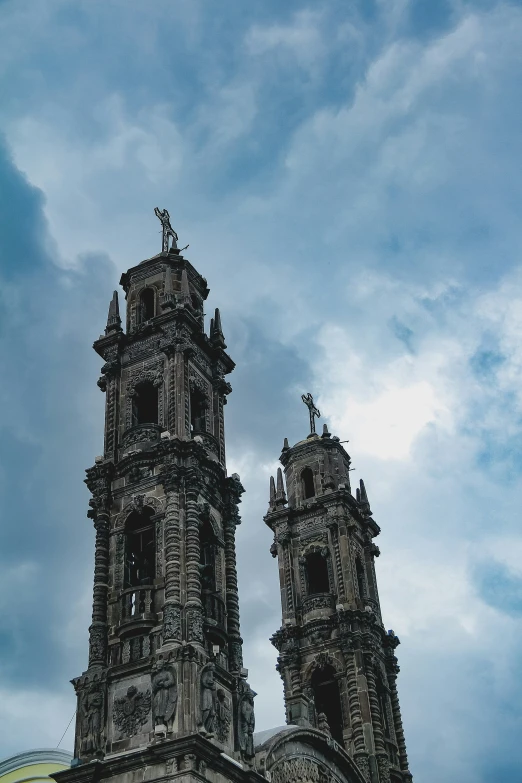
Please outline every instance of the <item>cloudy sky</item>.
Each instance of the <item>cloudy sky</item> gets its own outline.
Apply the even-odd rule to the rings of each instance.
[[[257,696],[258,729],[283,723],[282,692],[269,637],[280,623],[276,566],[268,552],[272,537],[263,523],[269,484],[285,435],[293,442],[307,434],[307,414],[299,394],[311,390],[332,432],[349,441],[355,480],[364,477],[376,519],[382,528],[378,577],[385,624],[401,637],[399,689],[412,772],[423,783],[522,782],[522,225],[522,2],[484,0],[329,0],[318,4],[297,0],[0,0],[0,367],[0,756],[31,747],[56,746],[75,708],[70,679],[86,667],[94,539],[82,473],[102,448],[103,396],[96,386],[100,364],[90,345],[103,329],[109,299],[122,271],[161,249],[154,206],[167,207],[187,256],[211,284],[207,313],[219,305],[229,350],[237,365],[227,412],[228,470],[240,472],[246,491],[238,543],[244,655]],[[72,748],[71,730],[61,745]]]

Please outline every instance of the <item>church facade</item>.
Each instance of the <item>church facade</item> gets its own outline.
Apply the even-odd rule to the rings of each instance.
[[[92,619],[87,670],[73,681],[78,700],[73,767],[54,776],[58,783],[169,781],[271,781],[275,783],[410,783],[409,771],[396,686],[398,638],[382,624],[374,565],[378,550],[373,541],[378,532],[362,482],[354,497],[350,487],[350,459],[341,442],[324,428],[322,435],[315,434],[315,408],[309,395],[304,400],[310,409],[310,434],[292,447],[285,441],[277,477],[270,482],[269,508],[264,521],[275,534],[271,554],[278,559],[283,621],[272,640],[279,653],[277,666],[283,680],[287,725],[255,734],[255,696],[243,663],[236,564],[235,534],[243,488],[239,477],[226,472],[224,413],[234,363],[227,352],[218,309],[205,333],[203,304],[208,294],[207,283],[177,247],[167,211],[156,211],[164,231],[163,252],[129,269],[120,279],[126,298],[126,325],[122,327],[116,291],[111,302],[105,332],[93,346],[104,362],[98,384],[106,397],[104,452],[87,471],[86,482],[92,494],[89,513],[96,532]]]

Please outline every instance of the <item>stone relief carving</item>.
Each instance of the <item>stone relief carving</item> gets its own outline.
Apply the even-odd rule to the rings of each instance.
[[[100,626],[91,626],[90,631],[89,645],[90,651],[90,660],[102,660],[105,658],[106,644],[106,633],[104,628]]]
[[[232,715],[230,702],[222,688],[216,691],[216,718],[215,722],[217,739],[223,743],[227,742],[229,735],[229,729],[231,722]]]
[[[329,783],[337,780],[326,767],[311,759],[302,756],[302,758],[284,759],[275,765],[270,771],[272,783],[295,783],[297,780],[300,783]]]
[[[203,642],[203,621],[200,610],[193,609],[187,613],[188,636],[190,640]]]
[[[158,427],[141,425],[136,428],[132,428],[131,430],[124,433],[121,444],[124,449],[136,443],[142,443],[148,441],[155,441],[159,440],[159,432]]]
[[[204,734],[213,735],[216,727],[216,698],[215,667],[213,663],[209,663],[203,670],[201,676],[201,723],[200,732]]]
[[[152,712],[154,731],[156,736],[166,737],[167,733],[172,730],[172,723],[175,718],[178,699],[177,678],[175,668],[160,655],[152,668],[151,687],[152,685]]]
[[[102,686],[100,682],[94,681],[84,692],[81,701],[79,721],[80,723],[80,758],[83,758],[102,755],[103,739],[102,731],[103,721],[103,704],[104,700]]]
[[[255,726],[254,702],[255,693],[244,679],[240,679],[238,689],[239,693],[238,724],[238,735],[240,748],[243,755],[247,758],[252,758],[254,755],[254,742],[253,737]]]
[[[153,509],[155,514],[162,513],[164,510],[164,502],[153,495],[139,494],[134,494],[132,498],[114,518],[114,528],[120,528],[124,527],[127,517],[134,511],[141,513],[144,507],[149,507]]]
[[[164,632],[163,630],[164,641],[181,638],[181,616],[179,607],[171,604],[167,604],[164,609]]]
[[[151,708],[151,691],[148,690],[144,692],[140,691],[134,686],[130,686],[127,691],[126,695],[122,698],[114,699],[113,716],[114,726],[125,736],[129,737],[133,736],[139,732],[141,728],[147,721]]]

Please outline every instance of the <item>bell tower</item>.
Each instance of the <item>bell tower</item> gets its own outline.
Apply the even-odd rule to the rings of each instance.
[[[373,540],[381,530],[373,518],[364,484],[360,482],[354,497],[350,484],[350,457],[337,437],[331,435],[325,424],[321,436],[315,432],[315,419],[320,415],[309,394],[302,397],[310,412],[310,435],[290,448],[286,438],[280,459],[285,473],[278,469],[276,481],[270,480],[270,503],[265,522],[275,534],[270,553],[278,558],[282,609],[282,626],[271,639],[279,652],[277,668],[283,680],[287,723],[321,730],[353,758],[367,783],[407,783],[411,782],[396,684],[399,669],[395,652],[400,639],[383,626],[376,580],[375,559],[380,553]]]
[[[238,475],[227,476],[225,458],[224,407],[231,389],[226,377],[235,367],[227,352],[218,309],[205,333],[203,306],[209,292],[206,281],[179,250],[167,210],[155,210],[163,228],[163,252],[132,267],[120,277],[127,303],[125,331],[122,326],[117,292],[112,295],[105,332],[93,345],[104,362],[98,384],[105,396],[104,452],[87,471],[86,483],[92,494],[89,513],[96,531],[93,605],[87,670],[73,681],[78,700],[74,768],[57,776],[60,781],[109,780],[128,772],[130,780],[147,770],[147,781],[178,775],[183,781],[204,780],[207,768],[215,781],[259,779],[253,768],[254,695],[243,667],[236,569],[235,530],[240,521],[238,507],[243,489]]]

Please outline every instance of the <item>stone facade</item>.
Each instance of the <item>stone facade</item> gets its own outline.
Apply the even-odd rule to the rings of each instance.
[[[365,494],[353,499],[349,483],[349,458],[337,438],[313,436],[282,453],[288,496],[287,502],[281,470],[273,483],[267,522],[275,534],[272,554],[279,559],[284,624],[273,640],[280,652],[278,667],[284,680],[288,726],[255,737],[254,697],[243,665],[236,566],[235,535],[243,489],[238,475],[227,476],[225,458],[224,407],[231,388],[225,377],[235,368],[227,353],[218,309],[205,334],[202,305],[208,294],[207,283],[176,247],[172,247],[130,269],[120,278],[127,300],[125,332],[122,327],[116,291],[110,304],[106,330],[93,346],[104,362],[98,384],[106,397],[104,452],[87,471],[86,483],[92,495],[88,514],[95,527],[95,564],[88,669],[73,681],[78,701],[73,768],[56,774],[57,783],[160,781],[253,781],[335,783],[404,783],[409,777],[395,683],[397,637],[382,629],[373,562],[378,551],[371,539],[380,531],[372,518]]]

